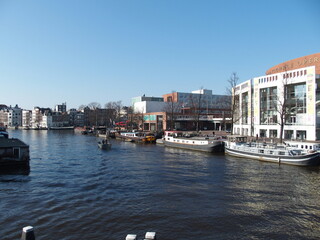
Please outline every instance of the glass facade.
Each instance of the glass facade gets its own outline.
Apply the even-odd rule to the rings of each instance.
[[[242,103],[241,110],[242,112],[241,111],[242,124],[248,124],[248,105],[249,101],[248,92],[246,92],[242,94]]]
[[[266,88],[260,89],[260,124],[263,125],[273,125],[277,124],[277,87],[269,87],[271,88]]]
[[[299,123],[299,121],[297,121],[297,114],[305,114],[306,112],[306,85],[307,84],[303,83],[302,84],[288,85],[286,88],[286,106],[288,114],[287,115],[286,120],[286,124],[305,124],[303,123]]]

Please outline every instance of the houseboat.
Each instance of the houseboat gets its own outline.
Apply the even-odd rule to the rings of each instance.
[[[222,138],[223,137],[211,137],[195,136],[190,134],[186,134],[180,131],[165,131],[164,138],[163,136],[162,142],[165,146],[184,149],[200,151],[207,152],[223,152],[224,150],[224,142]]]
[[[120,134],[116,135],[116,138],[126,141],[132,142],[147,143],[154,143],[156,142],[156,138],[154,135],[143,132],[138,132],[139,131],[135,132],[121,132]]]
[[[314,150],[299,149],[295,147],[268,143],[248,142],[247,137],[239,136],[230,136],[226,142],[225,140],[225,150],[226,154],[233,156],[251,159],[262,161],[271,162],[281,164],[286,164],[300,166],[311,166],[320,164],[320,153]]]
[[[320,142],[312,141],[306,141],[292,140],[288,140],[290,141],[285,140],[284,143],[286,146],[291,147],[292,147],[303,150],[307,150],[311,151],[312,150],[320,152]]]
[[[0,126],[0,137],[3,137],[8,138],[8,136],[9,136],[7,131],[5,127]]]
[[[0,171],[9,170],[14,170],[22,168],[29,169],[29,163],[30,159],[29,152],[29,146],[20,140],[18,139],[13,138],[9,138],[3,135],[0,135]]]

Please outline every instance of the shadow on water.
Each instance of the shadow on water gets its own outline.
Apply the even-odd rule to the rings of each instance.
[[[0,176],[5,175],[23,175],[28,176],[30,173],[30,167],[28,168],[23,168],[11,169],[13,168],[6,169],[4,168],[0,169]]]

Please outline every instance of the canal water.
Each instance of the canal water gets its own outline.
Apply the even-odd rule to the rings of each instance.
[[[169,148],[159,145],[145,145],[113,140],[111,151],[100,150],[97,146],[98,137],[85,136],[66,131],[28,131],[16,130],[9,131],[10,137],[18,137],[30,145],[31,159],[31,171],[28,175],[12,174],[0,174],[0,239],[5,240],[20,239],[22,226],[34,225],[36,240],[68,240],[91,239],[103,240],[124,239],[128,233],[137,234],[140,240],[147,231],[155,231],[159,240],[202,239],[320,239],[320,167],[305,168],[267,163],[251,160],[229,157],[222,154],[218,155]]]

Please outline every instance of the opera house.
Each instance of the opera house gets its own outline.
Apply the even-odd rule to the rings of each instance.
[[[263,137],[270,138],[280,138],[282,129],[282,138],[293,140],[309,140],[311,141],[320,140],[320,53],[318,53],[283,62],[273,67],[266,71],[266,75],[254,78],[246,81],[236,86],[233,90],[234,112],[233,123],[233,133],[242,135]]]

